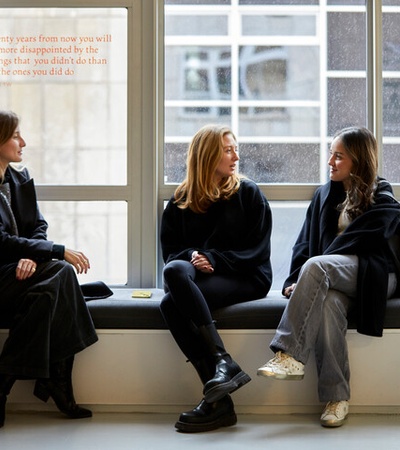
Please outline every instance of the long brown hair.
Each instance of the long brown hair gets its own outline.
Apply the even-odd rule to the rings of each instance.
[[[374,202],[374,194],[376,186],[378,169],[378,152],[376,140],[374,136],[368,129],[361,127],[350,127],[342,130],[337,133],[334,138],[339,138],[342,144],[349,155],[353,163],[352,170],[350,176],[350,188],[347,193],[347,198],[339,208],[346,210],[352,220],[367,210]]]
[[[10,111],[0,111],[0,146],[6,143],[13,135],[19,124],[19,118],[14,112]],[[0,169],[0,184],[4,181],[3,177],[4,177],[3,169]]]
[[[223,139],[225,135],[231,134],[236,141],[235,135],[229,127],[211,124],[203,127],[197,132],[190,143],[187,158],[187,171],[185,179],[177,188],[174,195],[175,201],[182,210],[188,208],[197,213],[204,213],[211,204],[219,200],[225,200],[232,196],[239,188],[241,178],[238,174],[228,177],[223,178],[221,182],[217,183],[214,176],[219,163],[223,155]]]
[[[14,112],[10,111],[0,111],[0,145],[2,145],[10,139],[13,135],[19,124],[19,118]]]

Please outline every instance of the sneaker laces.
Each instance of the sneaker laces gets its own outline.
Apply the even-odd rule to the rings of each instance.
[[[278,351],[275,356],[270,362],[271,365],[278,366],[282,366],[286,368],[291,366],[292,364],[292,357],[280,351]]]
[[[331,402],[330,400],[326,406],[324,412],[324,416],[331,415],[338,416],[338,410],[341,403],[340,401],[336,402]]]

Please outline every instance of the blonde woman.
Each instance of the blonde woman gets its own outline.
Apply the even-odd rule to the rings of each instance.
[[[163,214],[161,229],[161,242],[165,266],[163,274],[166,294],[161,303],[161,311],[169,328],[179,347],[197,371],[204,385],[203,392],[204,397],[193,410],[182,413],[175,427],[182,432],[199,432],[234,425],[237,421],[233,403],[229,394],[249,382],[250,378],[228,354],[211,315],[214,309],[263,297],[269,292],[272,279],[270,259],[271,212],[268,202],[255,183],[237,174],[237,166],[239,159],[236,137],[229,128],[217,125],[207,125],[198,131],[193,138],[188,151],[186,179],[177,187]]]

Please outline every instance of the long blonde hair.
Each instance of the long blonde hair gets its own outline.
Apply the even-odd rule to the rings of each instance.
[[[231,134],[236,141],[235,135],[229,127],[220,125],[215,125],[211,124],[203,127],[195,134],[190,144],[187,157],[187,171],[185,180],[176,188],[174,196],[179,208],[184,209],[188,208],[197,213],[205,213],[211,204],[219,200],[225,200],[231,197],[239,189],[241,177],[237,174],[223,178],[218,184],[215,180],[214,175],[223,155],[223,139],[225,135]]]
[[[378,152],[376,140],[374,136],[368,129],[361,127],[349,127],[338,132],[334,137],[339,139],[352,160],[353,165],[350,176],[350,188],[347,193],[347,199],[340,205],[340,209],[345,209],[352,220],[367,210],[374,202],[374,194],[376,186],[378,169]]]

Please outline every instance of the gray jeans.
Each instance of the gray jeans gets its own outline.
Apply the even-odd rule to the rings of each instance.
[[[281,320],[270,346],[273,351],[281,351],[290,355],[305,365],[308,360],[310,351],[314,350],[316,359],[318,378],[318,393],[320,402],[348,400],[350,396],[350,388],[349,383],[350,375],[346,337],[347,327],[347,313],[350,305],[356,296],[358,265],[358,257],[354,255],[327,255],[310,258],[303,266],[296,286],[282,316]],[[396,288],[397,282],[395,274],[389,274],[388,298],[392,296]]]

